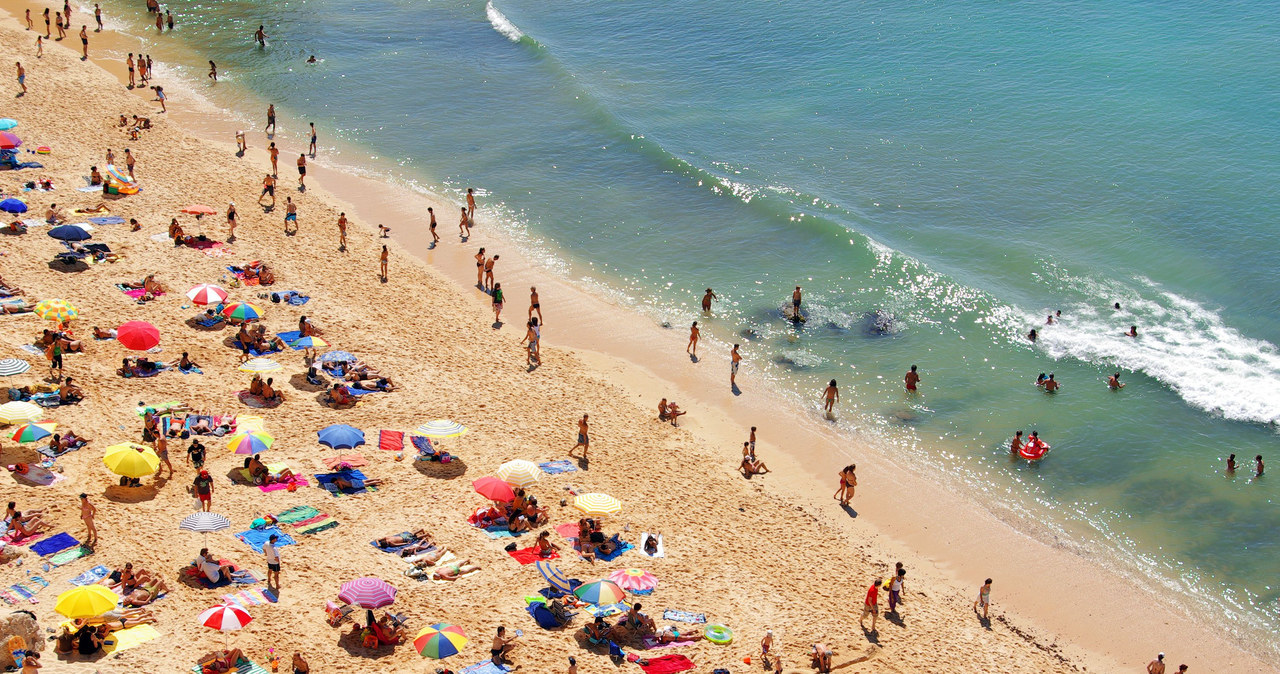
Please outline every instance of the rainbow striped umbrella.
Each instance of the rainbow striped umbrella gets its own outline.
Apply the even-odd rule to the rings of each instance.
[[[579,511],[589,516],[602,516],[616,513],[621,511],[622,505],[618,499],[603,493],[588,493],[579,495],[574,498],[573,505]]]
[[[212,284],[199,284],[188,291],[186,295],[194,304],[201,305],[205,305],[221,303],[227,299],[228,293],[218,285]]]
[[[229,318],[244,320],[257,319],[261,317],[261,310],[253,304],[242,302],[236,302],[226,306],[223,310],[223,315]]]
[[[29,402],[21,401],[12,401],[0,405],[0,423],[7,424],[13,424],[21,422],[32,422],[37,420],[44,416],[44,412],[42,408]]]
[[[252,358],[239,366],[239,370],[245,372],[257,373],[266,372],[274,372],[284,369],[281,364],[268,358]]]
[[[57,424],[51,421],[41,421],[43,422],[27,423],[17,427],[11,437],[15,441],[22,443],[38,441],[51,435]]]
[[[373,609],[388,605],[394,602],[397,593],[397,589],[379,578],[371,577],[364,577],[342,584],[338,597],[342,601],[359,606],[366,609]]]
[[[623,589],[636,594],[649,594],[657,587],[658,579],[650,573],[642,569],[634,568],[616,570],[610,574],[609,579]]]
[[[437,623],[424,628],[413,641],[414,648],[421,656],[436,659],[440,659],[458,654],[469,641],[463,630],[459,627],[445,623]]]
[[[319,337],[311,336],[307,336],[290,343],[291,346],[297,348],[320,348],[330,345],[326,341]]]
[[[273,436],[264,432],[248,432],[234,435],[227,444],[227,448],[234,454],[255,455],[270,448],[274,442]]]
[[[583,584],[573,592],[580,599],[588,603],[600,605],[605,605],[617,603],[625,599],[625,592],[615,583],[609,579]]]
[[[36,303],[33,309],[33,313],[42,318],[49,320],[60,322],[77,318],[79,314],[79,310],[66,300],[60,299],[47,299]]]
[[[498,477],[507,483],[515,487],[528,488],[537,482],[542,473],[537,464],[527,460],[514,460],[503,464],[496,472]]]

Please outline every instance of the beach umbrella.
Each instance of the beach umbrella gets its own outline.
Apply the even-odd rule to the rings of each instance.
[[[237,415],[236,420],[236,424],[237,432],[243,433],[254,432],[262,432],[264,429],[265,420],[262,416],[256,415]]]
[[[38,441],[51,435],[57,424],[51,421],[42,421],[44,422],[27,423],[17,427],[11,437],[14,441],[22,443]]]
[[[264,432],[249,432],[245,433],[239,433],[231,437],[226,447],[234,454],[249,455],[255,455],[270,448],[274,442],[273,436]]]
[[[216,213],[215,209],[203,204],[193,204],[184,207],[179,211],[186,214],[192,214],[197,216],[210,215]]]
[[[47,232],[48,236],[63,241],[84,241],[92,238],[91,234],[83,228],[77,225],[68,224],[54,227]]]
[[[18,401],[13,401],[0,405],[0,423],[7,424],[15,424],[25,422],[32,422],[38,420],[45,415],[43,410],[38,406],[28,402]]]
[[[117,341],[128,349],[138,351],[145,351],[158,345],[160,341],[160,333],[154,325],[144,321],[129,321],[117,327]]]
[[[528,488],[537,482],[542,473],[537,464],[527,460],[514,460],[503,464],[496,472],[498,477],[514,487]]]
[[[534,563],[538,570],[551,587],[563,593],[573,593],[573,588],[569,580],[562,571],[549,562],[539,560]]]
[[[66,300],[60,299],[47,299],[37,302],[33,309],[33,313],[42,318],[59,322],[70,320],[78,317],[79,311],[76,307]]]
[[[309,348],[313,349],[328,346],[328,343],[320,337],[310,336],[303,337],[290,343],[291,346],[297,348]]]
[[[379,578],[371,577],[363,577],[342,584],[338,597],[341,601],[368,609],[373,609],[388,605],[394,602],[397,593],[397,589]]]
[[[0,201],[0,210],[10,213],[23,213],[28,210],[28,206],[21,200],[14,198],[7,198]]]
[[[268,358],[252,358],[239,366],[239,370],[245,372],[257,373],[278,371],[283,369],[282,365]]]
[[[228,518],[220,514],[202,511],[190,514],[181,521],[179,527],[182,530],[205,534],[223,530],[229,528],[231,524]]]
[[[574,498],[573,505],[579,511],[589,516],[602,516],[620,512],[622,505],[618,499],[603,493],[588,493],[579,495]]]
[[[358,359],[352,354],[345,351],[336,350],[327,352],[318,359],[323,363],[334,362],[352,362]]]
[[[0,119],[0,131],[7,131],[12,129],[18,126],[18,122],[16,120],[9,118]]]
[[[223,310],[223,315],[229,318],[245,320],[257,319],[261,317],[261,310],[253,304],[244,302],[236,302],[226,306]]]
[[[10,376],[20,374],[30,370],[31,366],[28,362],[15,358],[5,358],[0,361],[0,376]]]
[[[225,632],[238,630],[248,624],[253,619],[247,611],[241,607],[231,603],[227,603],[207,609],[198,616],[197,621],[202,626]],[[229,634],[227,634],[227,643],[229,646]]]
[[[500,501],[505,502],[514,500],[515,496],[511,486],[502,480],[495,477],[488,476],[477,479],[472,482],[473,488],[477,493],[492,501]]]
[[[17,147],[22,145],[22,140],[15,135],[6,131],[0,131],[0,149],[14,149]]]
[[[201,305],[205,305],[221,303],[227,299],[228,293],[216,284],[199,284],[187,292],[186,295],[194,304]]]
[[[333,424],[317,432],[319,443],[334,449],[348,449],[365,444],[365,435],[363,431],[346,424]]]
[[[133,443],[122,443],[106,448],[103,461],[110,471],[116,474],[132,478],[140,478],[155,473],[160,463],[160,459],[151,448]]]
[[[426,423],[416,428],[412,433],[432,438],[444,438],[460,436],[468,432],[468,428],[459,423],[445,419],[438,419]]]
[[[642,569],[634,568],[626,568],[612,572],[609,576],[609,580],[625,590],[637,594],[649,594],[657,587],[658,579],[650,573]]]
[[[573,593],[583,601],[591,604],[604,605],[617,603],[625,599],[625,592],[615,583],[608,579],[580,585]]]
[[[425,628],[418,633],[413,642],[413,647],[421,656],[436,659],[440,659],[458,654],[469,640],[461,628],[447,623],[436,623]]]
[[[94,584],[74,588],[59,595],[56,600],[55,611],[64,616],[71,619],[96,617],[116,608],[116,603],[120,600],[120,596],[105,586]]]

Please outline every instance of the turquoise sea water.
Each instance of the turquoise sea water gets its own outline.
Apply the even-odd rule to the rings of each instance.
[[[225,79],[208,95],[233,110],[260,99],[276,101],[285,126],[300,134],[308,120],[345,144],[344,161],[360,163],[362,150],[390,161],[398,175],[445,194],[479,186],[486,216],[545,241],[571,275],[603,284],[683,332],[708,285],[723,299],[706,330],[723,340],[745,340],[748,356],[779,388],[810,400],[834,376],[852,404],[839,423],[877,435],[906,461],[929,460],[982,494],[1049,521],[1079,540],[1101,543],[1126,569],[1164,581],[1197,606],[1228,611],[1230,627],[1273,632],[1280,627],[1279,482],[1250,479],[1249,458],[1273,453],[1280,414],[1280,242],[1277,238],[1280,81],[1277,13],[1270,3],[1040,2],[971,4],[718,0],[695,3],[498,0],[240,2],[175,2],[180,27],[154,50],[200,82],[206,66],[164,44],[174,41],[218,62]],[[1039,430],[1055,450],[1035,467],[1008,460],[1003,446],[1018,428]],[[810,318],[800,329],[781,321],[779,310],[795,284],[804,285]],[[925,377],[920,397],[905,397],[900,376],[914,362]],[[1038,372],[1054,372],[1063,390],[1050,398],[1031,385]],[[142,26],[136,6],[115,3],[109,12]],[[265,51],[254,48],[250,36],[260,22],[272,37]],[[1223,474],[1228,452],[1235,452],[1247,470]],[[1128,387],[1107,391],[1102,379],[1117,370]],[[1061,325],[1043,325],[1050,310],[1062,310]],[[1022,337],[1033,326],[1042,332],[1034,346]],[[1142,337],[1120,336],[1133,323]]]

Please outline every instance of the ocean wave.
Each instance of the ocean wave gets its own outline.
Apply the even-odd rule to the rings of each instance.
[[[519,43],[526,35],[498,9],[494,5],[491,0],[486,5],[485,9],[487,18],[495,30],[506,37],[513,42]]]

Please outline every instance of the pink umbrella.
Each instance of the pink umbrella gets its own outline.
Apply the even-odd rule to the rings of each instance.
[[[642,569],[634,568],[616,570],[610,574],[609,579],[623,589],[635,594],[649,594],[657,587],[658,579],[650,573]]]
[[[0,149],[14,149],[22,144],[21,139],[9,132],[0,131]]]
[[[194,304],[201,305],[217,304],[226,300],[228,296],[227,292],[217,285],[211,284],[200,284],[188,291],[187,296]]]
[[[363,577],[343,584],[338,595],[339,600],[368,609],[373,609],[388,605],[394,602],[398,590],[379,578],[369,577]]]
[[[227,632],[241,629],[251,621],[252,617],[241,607],[229,603],[212,607],[201,613],[198,618],[198,622],[203,626],[221,631]]]
[[[160,338],[158,329],[153,325],[144,321],[129,321],[119,326],[117,330],[117,341],[126,348],[137,351],[145,351],[159,344]]]

